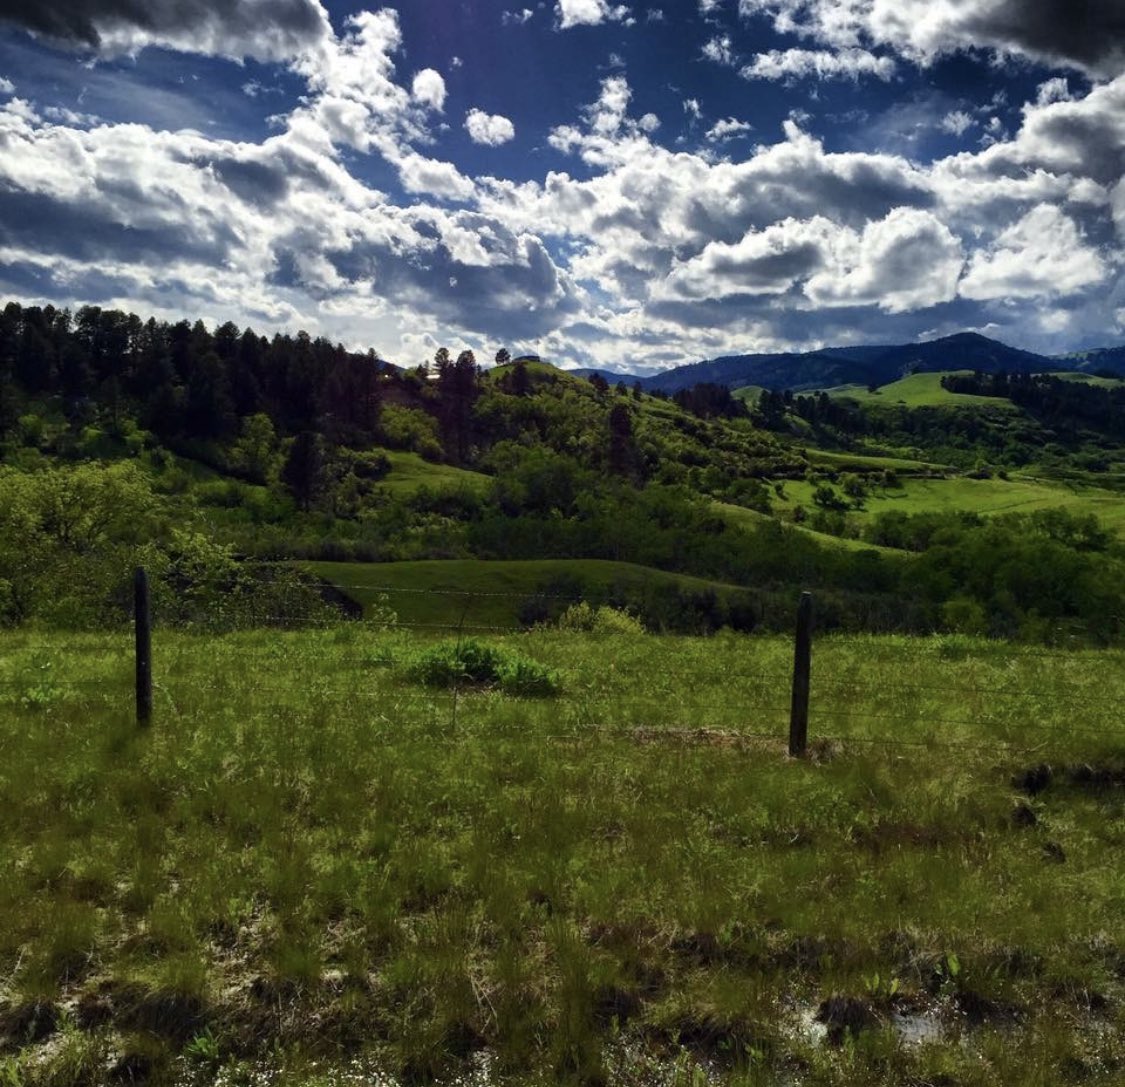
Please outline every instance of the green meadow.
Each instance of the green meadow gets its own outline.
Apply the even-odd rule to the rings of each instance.
[[[465,560],[430,560],[371,564],[320,562],[302,564],[303,568],[327,581],[364,608],[368,615],[373,607],[389,607],[403,623],[439,625],[446,628],[511,628],[521,626],[521,606],[540,595],[545,603],[568,591],[574,595],[598,598],[616,594],[626,599],[663,588],[693,591],[738,592],[738,587],[628,563],[591,559],[513,560]]]
[[[461,487],[468,487],[480,491],[489,485],[489,478],[481,473],[467,470],[450,465],[431,462],[412,452],[386,450],[382,453],[390,464],[390,471],[379,483],[395,496],[408,495],[424,487],[434,490],[455,490]]]
[[[682,638],[544,630],[446,647],[461,660],[493,654],[549,679],[553,694],[532,698],[489,683],[424,686],[435,638],[352,622],[332,627],[209,635],[156,631],[154,724],[140,732],[133,723],[127,635],[0,634],[0,1084],[33,1087],[143,1083],[183,1085],[503,1084],[1114,1085],[1125,1075],[1125,884],[1122,880],[1125,660],[1120,650],[1054,653],[962,638],[825,637],[814,644],[810,757],[790,760],[784,752],[792,645],[787,638]]]
[[[908,513],[965,511],[986,515],[1029,512],[1048,509],[1062,509],[1074,515],[1093,515],[1120,535],[1125,533],[1125,503],[1119,493],[1083,483],[1067,484],[1014,474],[1010,479],[991,478],[975,479],[965,475],[942,478],[900,477],[898,486],[872,488],[864,499],[862,508],[850,511],[848,516],[861,523],[883,512],[896,510]],[[781,512],[799,505],[812,510],[816,482],[786,480],[783,497],[774,499],[775,510]]]
[[[945,372],[929,372],[913,374],[870,391],[864,385],[847,385],[826,390],[830,396],[849,398],[864,406],[891,405],[911,407],[988,407],[1000,410],[1017,411],[1017,407],[1008,400],[1000,398],[950,392],[941,386],[941,379],[948,374],[970,373],[970,371],[949,371]]]

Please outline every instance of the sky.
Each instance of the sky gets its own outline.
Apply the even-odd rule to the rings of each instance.
[[[423,361],[442,345],[490,360],[501,346],[559,363],[644,373],[717,356],[857,343],[905,343],[969,329],[1048,354],[1125,342],[1125,3],[1120,0],[667,0],[647,5],[606,0],[407,0],[368,7],[343,0],[0,0],[0,300],[123,309],[172,320],[230,321],[266,334],[304,329],[407,366]]]

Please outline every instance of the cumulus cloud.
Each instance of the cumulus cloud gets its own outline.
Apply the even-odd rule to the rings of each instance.
[[[484,146],[499,146],[513,139],[515,135],[515,129],[511,119],[501,115],[491,115],[475,107],[469,111],[464,122],[464,126],[473,142]]]
[[[410,345],[485,336],[536,339],[563,358],[601,363],[627,352],[655,367],[728,352],[981,327],[1050,337],[1081,327],[1110,328],[1125,305],[1125,285],[1112,288],[1125,226],[1125,76],[1077,97],[1064,80],[1049,80],[1011,120],[1014,134],[995,131],[995,143],[930,162],[904,154],[829,150],[795,119],[742,143],[718,146],[750,131],[749,123],[729,116],[712,124],[703,149],[661,145],[656,116],[639,115],[625,74],[606,75],[594,101],[548,135],[551,148],[573,158],[530,180],[467,176],[441,157],[445,82],[435,70],[395,72],[403,41],[394,11],[361,12],[313,53],[290,62],[308,88],[268,140],[237,142],[193,132],[115,125],[23,99],[0,99],[0,288],[27,296],[75,300],[318,328],[389,352],[404,333]],[[943,99],[928,112],[928,126],[963,135],[998,111]],[[508,119],[473,109],[463,123],[491,144],[512,136]],[[379,158],[390,167],[389,194],[363,180],[389,171],[357,172],[348,147]],[[841,30],[824,54],[883,47],[862,33],[849,43]],[[702,118],[702,104],[682,97],[685,120]],[[845,24],[866,1],[835,5]]]
[[[1048,298],[1073,294],[1102,281],[1107,275],[1107,267],[1097,252],[1086,244],[1075,222],[1054,205],[1042,204],[1034,208],[1023,218],[1003,231],[989,248],[974,253],[960,288],[961,296],[976,300],[1000,300],[1030,298]]]
[[[0,19],[57,42],[106,54],[134,53],[147,46],[158,45],[181,51],[269,61],[288,60],[308,53],[333,36],[328,16],[319,0],[153,0],[35,0],[34,4],[18,0],[0,0]]]
[[[0,95],[9,96],[13,95],[15,91],[15,84],[6,78],[0,77]]]
[[[466,201],[473,197],[475,189],[471,180],[466,177],[451,163],[429,158],[413,151],[409,151],[397,157],[397,164],[401,185],[408,193],[425,194],[452,200]]]
[[[920,63],[930,63],[939,55],[965,49],[982,47],[1053,63],[1067,64],[1106,79],[1125,71],[1125,9],[1118,4],[1068,0],[849,0],[844,5],[835,0],[738,0],[741,14],[768,16],[780,32],[799,34],[837,47],[850,48],[869,43],[889,47]]]
[[[424,104],[439,112],[443,110],[447,92],[443,77],[436,71],[432,69],[423,69],[414,76],[412,83],[412,96],[414,100]]]
[[[835,266],[812,277],[804,288],[808,297],[817,304],[828,306],[874,305],[891,313],[900,313],[936,305],[954,299],[964,261],[961,243],[946,226],[930,212],[900,207],[881,220],[870,223],[860,232],[840,232],[832,249]]]
[[[609,21],[624,22],[628,23],[632,21],[629,8],[624,5],[612,5],[606,0],[557,0],[556,13],[560,30],[582,25],[593,26]]]
[[[885,81],[891,79],[896,71],[896,64],[891,58],[878,56],[864,49],[846,49],[838,51],[787,49],[758,54],[739,71],[745,79],[786,80],[811,77],[822,79],[843,78],[858,80],[861,76],[870,75]]]
[[[695,257],[675,267],[657,291],[658,298],[719,299],[733,296],[782,294],[823,265],[833,237],[839,229],[827,219],[816,217],[806,222],[788,219],[759,231],[749,231],[738,243],[711,242]]]

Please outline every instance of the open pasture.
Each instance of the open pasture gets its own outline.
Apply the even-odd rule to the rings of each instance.
[[[967,511],[987,516],[1051,509],[1062,509],[1075,516],[1093,515],[1119,535],[1125,533],[1125,503],[1119,493],[1085,484],[1066,484],[1025,476],[1014,476],[1007,480],[998,478],[974,479],[963,475],[947,478],[901,478],[898,486],[873,488],[864,500],[862,509],[850,511],[849,516],[862,522],[886,511],[897,510],[907,513]],[[811,511],[816,484],[805,481],[786,481],[784,497],[774,499],[774,507],[779,513],[800,504]]]
[[[400,622],[423,626],[463,628],[468,630],[509,629],[521,627],[521,609],[532,599],[540,596],[545,604],[563,606],[562,597],[622,595],[629,598],[657,589],[691,591],[738,592],[738,587],[686,575],[680,575],[630,563],[591,559],[496,560],[458,559],[384,563],[311,562],[301,566],[329,583],[367,610],[384,605],[394,611]]]
[[[1019,411],[1009,399],[951,392],[942,386],[941,379],[949,374],[966,374],[972,371],[949,371],[916,373],[879,387],[873,391],[862,385],[848,385],[826,390],[830,396],[851,399],[865,406],[887,406],[960,408],[967,407],[977,408],[986,407],[1001,411]]]
[[[156,632],[154,724],[139,732],[132,721],[132,673],[125,635],[6,634],[0,637],[0,982],[0,1082],[7,1085],[452,1083],[789,1084],[1119,1084],[1125,1069],[1125,882],[1122,878],[1125,660],[1120,651],[1050,653],[958,638],[822,638],[814,647],[809,759],[784,755],[792,644],[785,638],[582,636],[546,630],[487,642],[546,667],[559,683],[555,698],[516,697],[491,687],[421,687],[411,667],[435,639],[353,623],[332,628],[214,635]]]

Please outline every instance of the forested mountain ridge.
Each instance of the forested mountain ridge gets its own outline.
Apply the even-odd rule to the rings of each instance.
[[[646,390],[674,392],[702,381],[722,383],[733,389],[749,385],[778,390],[804,391],[852,383],[882,385],[913,372],[929,372],[965,369],[984,372],[1034,373],[1070,369],[1095,369],[1101,366],[1125,377],[1125,349],[1109,349],[1079,357],[1053,358],[1017,349],[975,333],[961,333],[926,342],[900,345],[827,348],[805,353],[775,353],[729,356],[679,367],[641,380]]]

